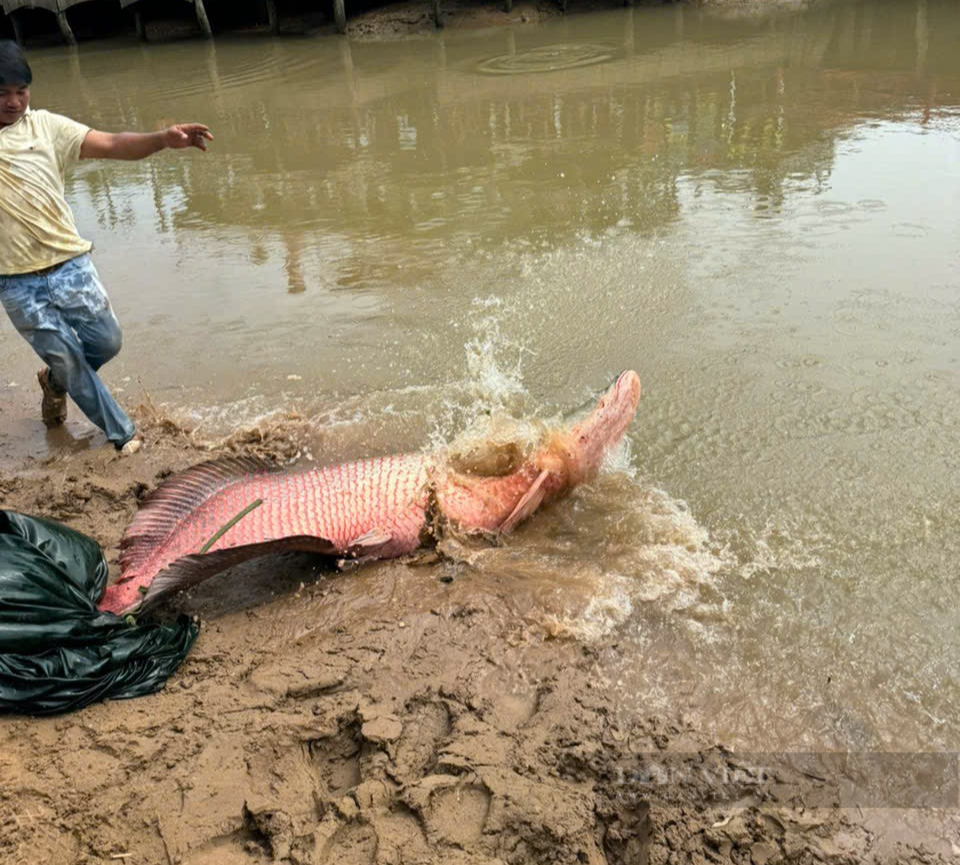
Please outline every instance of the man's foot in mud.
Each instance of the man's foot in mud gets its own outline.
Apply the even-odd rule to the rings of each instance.
[[[36,374],[43,394],[41,406],[42,420],[47,427],[55,427],[63,424],[67,418],[67,406],[66,393],[57,389],[50,380],[50,372],[49,368],[43,368]]]
[[[142,448],[144,443],[142,435],[138,432],[134,434],[134,436],[118,448],[119,452],[121,456],[131,456],[139,452]]]

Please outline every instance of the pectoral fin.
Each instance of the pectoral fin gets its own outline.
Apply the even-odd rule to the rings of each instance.
[[[338,549],[328,540],[318,536],[292,536],[286,538],[229,548],[210,553],[187,555],[173,562],[155,576],[140,601],[140,607],[145,608],[164,595],[193,586],[222,571],[246,561],[266,555],[290,551],[301,551],[329,555],[335,555]]]
[[[545,495],[544,483],[549,475],[550,471],[544,470],[536,478],[511,513],[500,526],[499,531],[504,534],[511,532],[515,526],[533,514],[539,507]]]
[[[393,540],[392,534],[378,527],[374,527],[365,533],[351,540],[345,550],[341,550],[343,557],[336,560],[337,567],[341,570],[348,570],[368,562],[374,561],[379,558],[378,554],[382,548]]]
[[[392,540],[392,534],[376,527],[352,540],[349,544],[348,549],[353,552],[362,553],[368,552],[373,549],[380,547]]]

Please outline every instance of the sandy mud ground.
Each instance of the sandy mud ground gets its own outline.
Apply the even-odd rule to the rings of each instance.
[[[787,771],[761,777],[677,718],[625,712],[604,671],[619,649],[615,635],[588,644],[527,632],[502,612],[509,599],[473,590],[468,567],[452,582],[433,566],[404,561],[378,564],[347,573],[322,572],[305,556],[256,563],[237,592],[229,574],[169,604],[201,617],[202,631],[191,654],[163,691],[147,698],[101,704],[53,719],[0,718],[0,859],[3,863],[193,865],[264,862],[315,863],[514,863],[620,863],[944,862],[910,833],[885,833],[870,812],[838,809],[831,785]],[[212,455],[170,424],[145,422],[148,447],[134,458],[120,459],[108,447],[32,463],[0,479],[3,506],[58,519],[101,540],[115,569],[118,538],[142,497],[167,475]],[[289,423],[273,432],[253,429],[217,445],[215,452],[267,453],[286,460],[297,452]],[[651,783],[651,766],[675,753],[670,784]],[[347,581],[360,581],[363,603],[343,604]]]

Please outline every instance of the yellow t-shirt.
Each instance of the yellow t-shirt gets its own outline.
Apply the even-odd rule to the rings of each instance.
[[[93,245],[80,237],[64,194],[65,171],[79,159],[81,146],[89,127],[65,117],[44,110],[28,111],[20,120],[10,126],[0,127],[0,275],[12,275],[32,272],[53,266],[89,251]]]

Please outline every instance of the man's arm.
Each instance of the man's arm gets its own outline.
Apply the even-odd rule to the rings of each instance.
[[[206,142],[214,139],[206,125],[190,123],[174,125],[164,130],[153,133],[108,133],[90,129],[83,141],[80,150],[80,159],[101,158],[131,160],[140,160],[166,148],[177,149],[195,147],[206,151]]]

